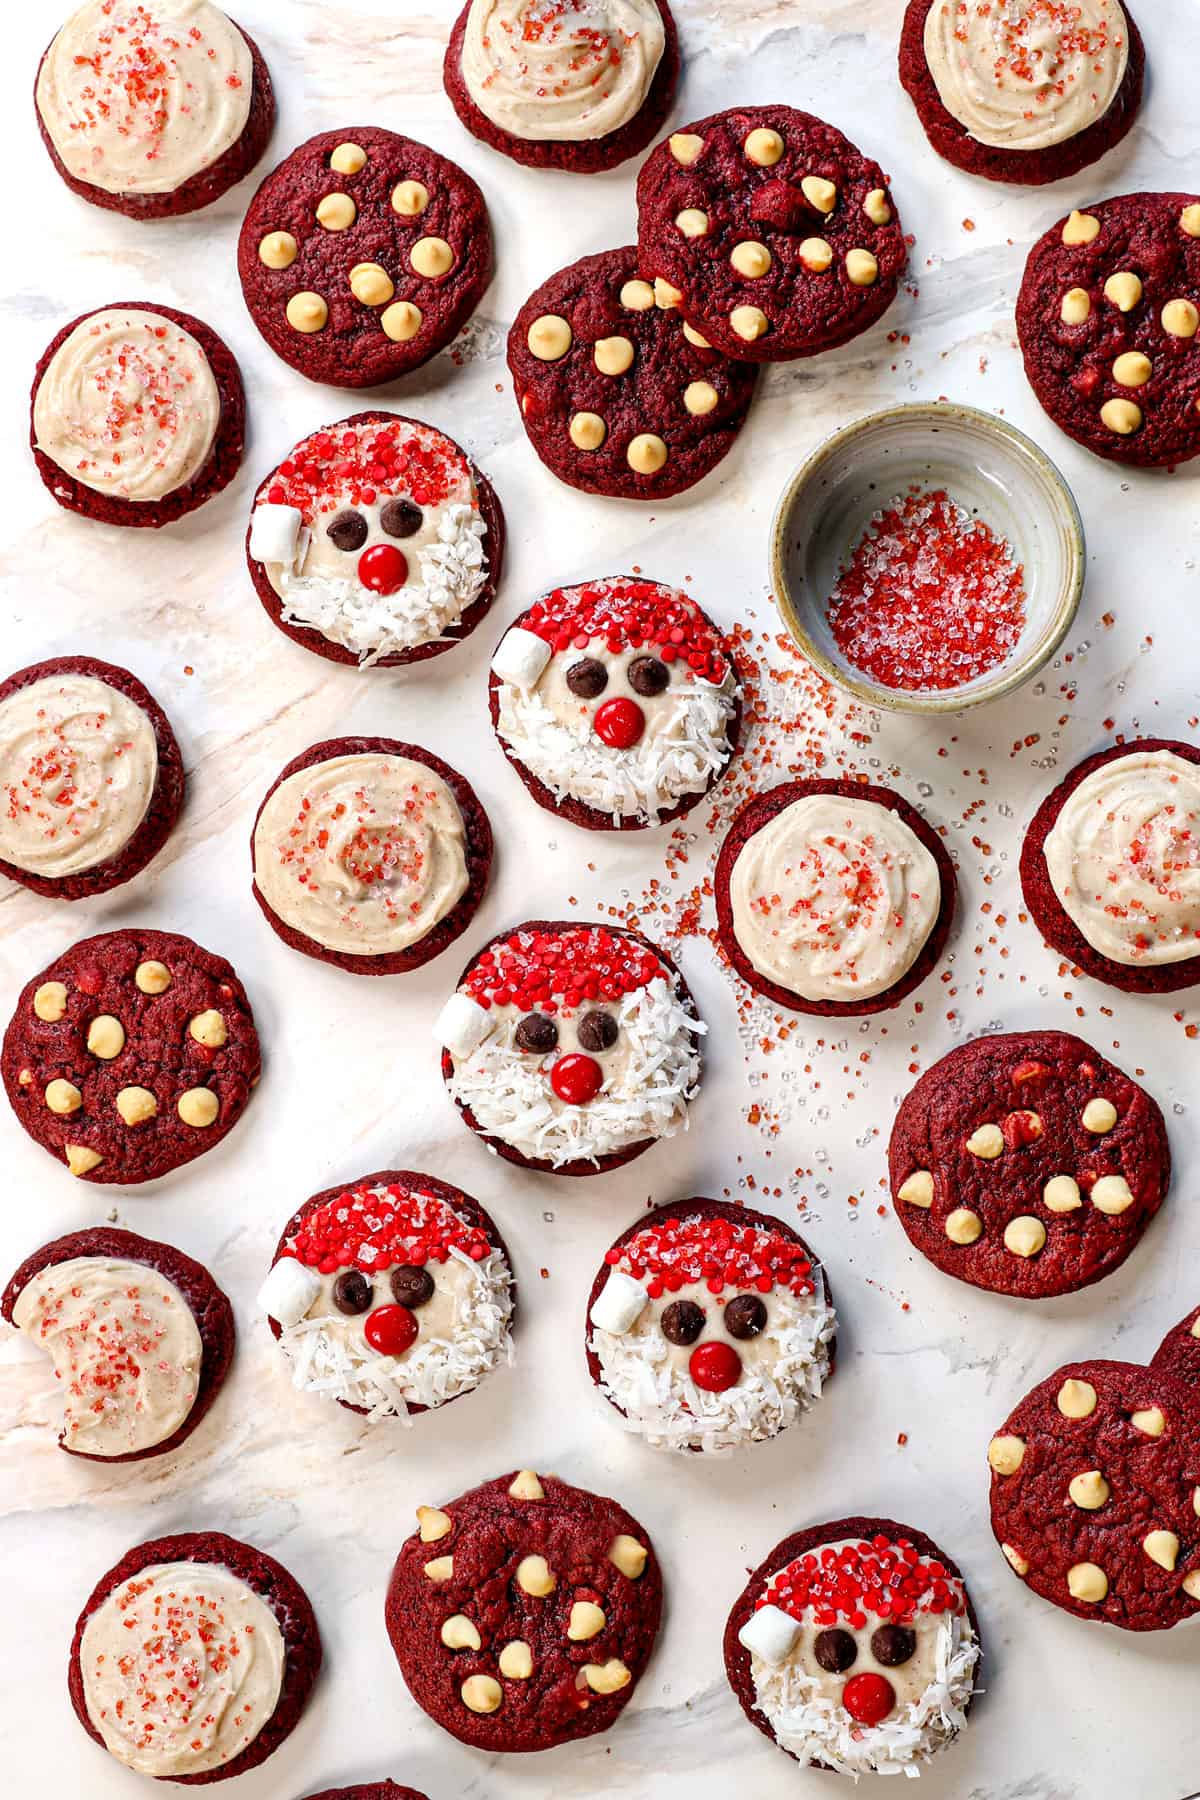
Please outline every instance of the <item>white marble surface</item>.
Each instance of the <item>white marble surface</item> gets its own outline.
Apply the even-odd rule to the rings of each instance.
[[[352,409],[350,398],[303,383],[265,350],[241,306],[232,252],[249,182],[201,216],[148,227],[81,205],[56,180],[36,136],[28,92],[51,15],[22,6],[5,19],[7,293],[3,310],[4,666],[85,650],[132,665],[167,705],[183,744],[192,786],[182,827],[149,873],[115,895],[68,909],[7,888],[0,897],[0,1011],[31,972],[78,935],[135,922],[184,930],[235,960],[260,1016],[267,1073],[245,1121],[220,1149],[154,1190],[118,1192],[74,1185],[1,1114],[3,1273],[43,1240],[106,1215],[198,1254],[235,1298],[242,1348],[223,1399],[181,1456],[105,1472],[58,1454],[49,1369],[8,1338],[1,1357],[0,1767],[7,1792],[120,1800],[138,1784],[81,1734],[67,1703],[64,1666],[74,1617],[91,1584],[132,1542],[181,1528],[223,1527],[282,1557],[314,1597],[328,1660],[312,1709],[279,1755],[238,1785],[246,1800],[282,1800],[388,1772],[444,1799],[826,1794],[831,1779],[796,1767],[745,1724],[722,1679],[718,1635],[745,1568],[795,1525],[861,1510],[907,1517],[939,1538],[967,1571],[987,1635],[986,1694],[965,1737],[922,1782],[927,1800],[1179,1800],[1200,1781],[1200,1628],[1141,1639],[1079,1624],[1026,1595],[999,1556],[986,1521],[986,1441],[1014,1399],[1063,1360],[1092,1352],[1144,1357],[1196,1296],[1196,999],[1129,999],[1063,975],[1018,911],[1019,831],[1052,776],[1122,729],[1189,735],[1197,726],[1198,473],[1125,478],[1059,438],[1027,391],[1014,343],[1012,305],[1027,244],[1068,206],[1124,189],[1196,186],[1200,154],[1194,86],[1200,23],[1194,0],[1142,0],[1151,71],[1146,108],[1129,141],[1097,169],[1052,192],[1007,191],[960,176],[932,155],[893,73],[902,0],[677,0],[687,66],[677,119],[755,98],[811,106],[883,158],[915,245],[913,281],[878,331],[830,357],[769,370],[742,441],[713,479],[655,512],[575,495],[542,471],[519,430],[502,355],[503,330],[532,285],[566,259],[630,239],[634,168],[587,181],[520,170],[463,133],[439,86],[452,4],[241,0],[236,10],[266,51],[281,103],[270,163],[315,129],[367,121],[410,131],[459,159],[485,186],[501,262],[463,368],[442,357],[396,396],[469,444],[502,492],[513,550],[494,620],[461,651],[406,675],[365,678],[312,659],[272,630],[249,588],[240,543],[254,481],[303,432]],[[730,982],[701,938],[682,957],[714,1032],[710,1073],[689,1134],[613,1178],[574,1184],[509,1171],[456,1123],[436,1072],[429,1031],[458,957],[399,981],[363,982],[287,952],[249,898],[247,836],[256,802],[282,763],[316,738],[354,730],[423,739],[470,774],[499,828],[495,881],[470,942],[522,916],[638,896],[663,865],[662,833],[613,842],[555,827],[527,800],[486,729],[482,683],[491,641],[541,586],[633,564],[693,588],[719,618],[769,620],[764,538],[773,500],[790,468],[832,428],[887,401],[942,394],[1002,410],[1057,457],[1082,503],[1090,539],[1089,583],[1068,658],[1014,700],[942,726],[868,718],[850,743],[841,712],[820,733],[859,767],[887,770],[948,829],[962,875],[962,914],[945,977],[897,1016],[841,1033],[801,1028],[767,1059],[743,1047]],[[440,1734],[408,1700],[382,1630],[382,1588],[414,1509],[520,1463],[619,1494],[657,1538],[669,1581],[669,1614],[652,1667],[615,1733],[532,1761],[490,1763]],[[1168,1112],[1180,1172],[1164,1215],[1122,1273],[1085,1295],[1032,1308],[956,1285],[913,1258],[894,1218],[877,1214],[886,1129],[911,1076],[964,1034],[998,1024],[1076,1026],[1146,1077]],[[742,1190],[768,1180],[826,1257],[844,1312],[843,1363],[819,1418],[720,1466],[662,1459],[627,1439],[593,1401],[578,1343],[585,1286],[603,1247],[646,1199]],[[504,1223],[524,1286],[519,1368],[411,1431],[374,1427],[291,1392],[252,1300],[282,1219],[313,1189],[391,1162],[432,1169],[476,1192]],[[30,370],[58,324],[91,305],[135,297],[196,310],[225,335],[246,371],[251,431],[246,468],[219,500],[159,535],[93,527],[55,509],[21,441]],[[693,879],[709,858],[705,838],[690,851]]]

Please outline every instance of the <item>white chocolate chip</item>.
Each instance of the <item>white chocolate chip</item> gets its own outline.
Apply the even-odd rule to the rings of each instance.
[[[827,215],[833,211],[837,200],[837,189],[834,183],[824,178],[812,175],[803,177],[800,183],[801,190],[812,206],[821,213]]]
[[[656,306],[662,310],[670,310],[678,307],[682,301],[682,291],[661,277],[656,277],[653,284]]]
[[[63,1077],[51,1081],[44,1090],[44,1101],[50,1112],[58,1116],[66,1116],[78,1110],[82,1104],[82,1095],[78,1087]]]
[[[1109,276],[1105,283],[1104,289],[1105,297],[1123,313],[1128,313],[1139,303],[1143,295],[1143,285],[1139,277],[1131,271],[1119,271]]]
[[[522,1559],[516,1570],[516,1580],[523,1592],[535,1597],[545,1597],[556,1588],[556,1580],[545,1558],[538,1554],[531,1554]]]
[[[593,348],[593,360],[598,371],[609,376],[619,376],[630,368],[634,360],[634,346],[628,338],[618,335],[597,340]]]
[[[694,346],[701,349],[707,349],[711,348],[709,341],[685,321],[682,328],[685,339]]]
[[[1140,351],[1122,353],[1115,360],[1112,367],[1113,378],[1122,386],[1135,389],[1143,386],[1150,380],[1153,370],[1153,365],[1150,358]]]
[[[509,1496],[515,1499],[534,1501],[543,1499],[545,1495],[543,1486],[536,1472],[532,1470],[522,1470],[517,1473],[508,1489]]]
[[[1187,236],[1200,239],[1200,203],[1191,203],[1184,208],[1180,216],[1180,226]]]
[[[1150,1560],[1165,1570],[1172,1571],[1176,1568],[1180,1547],[1180,1539],[1174,1532],[1164,1529],[1155,1529],[1148,1533],[1142,1540],[1143,1549]]]
[[[66,1162],[70,1173],[77,1177],[85,1175],[98,1166],[103,1160],[102,1154],[89,1147],[69,1144],[64,1147]]]
[[[90,1053],[102,1060],[111,1060],[119,1055],[126,1042],[126,1034],[120,1021],[111,1015],[99,1015],[92,1022],[88,1030],[87,1047]]]
[[[298,243],[293,234],[282,230],[266,234],[261,240],[258,247],[259,259],[265,266],[274,270],[288,269],[295,260],[298,253]]]
[[[1133,1412],[1131,1416],[1131,1422],[1135,1428],[1152,1438],[1158,1439],[1166,1430],[1166,1418],[1160,1407],[1154,1406]]]
[[[501,1650],[498,1659],[498,1666],[502,1675],[507,1679],[522,1680],[530,1679],[533,1671],[533,1661],[531,1649],[527,1642],[518,1639],[509,1641]]]
[[[407,178],[394,186],[391,195],[391,206],[398,215],[405,217],[417,217],[424,213],[429,203],[429,192],[423,183]]]
[[[753,342],[762,336],[767,332],[769,323],[764,313],[755,306],[741,305],[734,308],[730,315],[729,324],[734,333],[745,342]]]
[[[881,226],[890,222],[893,215],[884,189],[873,189],[867,195],[863,204],[864,213],[874,223]]]
[[[584,1664],[581,1673],[589,1689],[593,1692],[602,1695],[612,1694],[627,1686],[632,1678],[631,1673],[624,1663],[613,1657],[602,1665]]]
[[[771,167],[778,163],[782,156],[784,148],[784,142],[782,137],[775,129],[759,127],[752,130],[743,142],[743,151],[747,158],[758,166]]]
[[[1074,287],[1066,292],[1063,297],[1060,310],[1061,319],[1065,323],[1075,325],[1085,322],[1091,314],[1091,300],[1088,291],[1081,287]]]
[[[719,395],[717,390],[710,382],[699,380],[689,383],[685,389],[683,397],[685,409],[691,416],[705,416],[713,411],[719,403]]]
[[[465,1705],[475,1714],[490,1714],[498,1710],[503,1700],[503,1691],[500,1685],[493,1677],[478,1674],[470,1677],[461,1685],[460,1693]]]
[[[1200,1485],[1193,1490],[1192,1503],[1193,1501],[1193,1512],[1200,1518]]]
[[[898,1190],[898,1198],[905,1203],[924,1209],[929,1209],[932,1205],[934,1194],[934,1185],[932,1172],[919,1169],[909,1176]]]
[[[730,254],[730,262],[735,272],[748,279],[758,279],[767,273],[772,263],[771,254],[765,245],[756,240],[744,240],[736,245]]]
[[[380,324],[385,334],[392,342],[410,342],[420,331],[423,321],[423,314],[415,304],[407,301],[399,301],[388,306],[380,316]]]
[[[44,1022],[56,1022],[63,1017],[67,1009],[68,993],[65,985],[58,981],[51,981],[40,984],[33,997],[33,1009],[37,1017]]]
[[[1004,1230],[1003,1239],[1006,1248],[1013,1254],[1023,1258],[1031,1258],[1039,1254],[1046,1244],[1047,1235],[1045,1227],[1039,1219],[1030,1215],[1023,1215],[1010,1220]]]
[[[675,161],[682,166],[689,167],[695,164],[704,148],[704,138],[692,133],[673,133],[668,140],[670,151]]]
[[[133,1127],[155,1116],[158,1110],[156,1096],[145,1087],[133,1085],[122,1088],[116,1095],[114,1104],[121,1118],[127,1126]]]
[[[1103,1507],[1111,1497],[1110,1485],[1099,1470],[1089,1470],[1076,1475],[1069,1484],[1068,1493],[1073,1504],[1082,1510],[1095,1511]]]
[[[440,1635],[442,1643],[451,1650],[469,1649],[478,1651],[481,1647],[480,1635],[473,1621],[463,1614],[456,1614],[445,1620],[441,1627]]]
[[[1093,216],[1073,210],[1062,228],[1062,242],[1069,246],[1085,245],[1094,241],[1100,232],[1100,221]]]
[[[1200,1601],[1200,1568],[1191,1572],[1184,1577],[1181,1584],[1182,1590],[1192,1599]]]
[[[189,1025],[189,1035],[197,1042],[209,1048],[220,1048],[226,1043],[228,1034],[226,1024],[222,1014],[217,1009],[209,1009],[191,1018]]]
[[[411,268],[419,275],[428,279],[435,279],[445,275],[453,266],[455,259],[453,250],[446,240],[437,236],[419,238],[411,249],[409,259]]]
[[[879,272],[878,261],[872,253],[862,248],[853,248],[846,254],[845,265],[847,276],[853,285],[861,287],[871,286],[877,281]]]
[[[340,232],[348,228],[354,221],[357,215],[355,203],[350,195],[339,191],[324,196],[316,208],[316,217],[319,224],[325,229],[332,232]]]
[[[650,283],[640,279],[630,279],[622,286],[619,297],[621,305],[631,311],[645,311],[654,307],[655,301],[654,290]]]
[[[675,216],[675,226],[685,238],[694,239],[707,235],[709,227],[709,217],[703,210],[695,208],[686,208]]]
[[[320,294],[310,291],[302,291],[289,298],[285,311],[288,323],[294,330],[306,334],[316,333],[323,329],[328,319],[328,305]]]
[[[354,265],[349,274],[349,285],[354,297],[364,304],[372,307],[381,305],[392,299],[394,292],[394,283],[379,263],[365,262]]]
[[[203,1129],[208,1127],[216,1120],[219,1110],[219,1102],[216,1094],[206,1087],[198,1087],[184,1091],[177,1103],[177,1112],[182,1122],[191,1127]]]
[[[1078,1209],[1083,1203],[1078,1183],[1071,1176],[1061,1175],[1050,1179],[1043,1188],[1043,1201],[1049,1210],[1056,1213],[1065,1213]]]
[[[655,474],[667,463],[668,451],[665,441],[659,435],[647,433],[635,436],[627,446],[626,459],[629,467],[637,473],[646,474]]]
[[[1012,1544],[1004,1543],[1001,1546],[1003,1553],[1010,1565],[1018,1575],[1025,1576],[1029,1569],[1029,1562]]]
[[[454,1568],[454,1558],[450,1554],[433,1560],[424,1565],[423,1572],[430,1581],[436,1584],[442,1584],[452,1579]]]
[[[1008,1476],[1017,1472],[1024,1458],[1026,1447],[1024,1440],[1012,1434],[1003,1434],[994,1437],[989,1445],[988,1454],[989,1465],[999,1474]]]
[[[1134,402],[1123,399],[1110,399],[1101,407],[1100,416],[1104,425],[1116,435],[1127,436],[1134,434],[1140,427],[1143,422],[1143,415],[1141,410]]]
[[[1080,1419],[1090,1416],[1095,1410],[1097,1403],[1096,1389],[1087,1381],[1071,1377],[1061,1387],[1057,1396],[1057,1408],[1065,1418]]]
[[[141,992],[150,995],[159,995],[170,987],[172,980],[171,972],[166,965],[159,961],[151,959],[140,963],[135,972],[135,984]]]
[[[1102,1176],[1093,1185],[1090,1196],[1093,1205],[1104,1214],[1114,1216],[1121,1214],[1134,1203],[1134,1197],[1124,1176]]]
[[[420,1541],[424,1543],[437,1542],[448,1536],[453,1527],[451,1517],[443,1510],[426,1506],[418,1506],[416,1514],[418,1521]]]
[[[1102,1135],[1108,1132],[1115,1126],[1118,1116],[1117,1110],[1110,1100],[1098,1096],[1089,1101],[1085,1107],[1081,1117],[1084,1128],[1093,1134]]]
[[[648,1558],[648,1549],[627,1533],[615,1536],[607,1551],[607,1558],[629,1579],[636,1580],[643,1574]]]
[[[1179,298],[1168,302],[1162,310],[1161,321],[1164,330],[1173,337],[1187,339],[1195,336],[1200,326],[1200,311],[1192,301],[1184,298]]]
[[[1067,1576],[1067,1586],[1073,1598],[1089,1604],[1099,1604],[1108,1594],[1108,1580],[1103,1570],[1095,1563],[1083,1562],[1070,1567]]]
[[[367,153],[357,144],[349,140],[336,146],[330,157],[330,165],[336,172],[354,174],[360,171],[366,165]]]
[[[567,321],[559,315],[547,314],[536,318],[528,329],[526,341],[529,349],[536,358],[543,361],[558,361],[570,348],[573,340],[571,329]]]
[[[607,435],[607,428],[604,420],[599,414],[589,411],[582,411],[572,415],[569,425],[569,435],[576,448],[582,451],[593,451],[601,447]]]
[[[587,1641],[599,1634],[605,1627],[607,1622],[605,1613],[598,1605],[587,1601],[576,1601],[572,1606],[568,1621],[567,1634],[569,1640],[576,1642]]]
[[[996,1124],[984,1124],[978,1128],[966,1142],[965,1148],[974,1157],[985,1160],[993,1160],[1001,1156],[1005,1148],[1003,1133]]]
[[[946,1236],[954,1243],[961,1246],[967,1246],[978,1240],[983,1230],[982,1222],[978,1214],[967,1208],[959,1208],[954,1210],[947,1216],[944,1227]]]

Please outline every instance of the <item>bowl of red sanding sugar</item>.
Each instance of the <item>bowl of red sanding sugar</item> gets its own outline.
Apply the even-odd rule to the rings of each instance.
[[[916,713],[954,713],[1010,693],[1046,663],[1060,645],[1076,614],[1083,587],[1086,553],[1083,526],[1073,495],[1057,468],[1030,438],[987,412],[946,402],[892,407],[851,424],[827,440],[789,480],[777,508],[771,531],[771,576],[778,609],[805,656],[834,681],[874,707]]]

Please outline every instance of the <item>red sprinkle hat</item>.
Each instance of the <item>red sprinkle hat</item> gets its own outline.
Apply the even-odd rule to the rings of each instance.
[[[477,1262],[485,1258],[493,1247],[484,1231],[465,1222],[444,1199],[430,1194],[406,1191],[394,1185],[374,1190],[347,1190],[307,1215],[284,1252],[327,1275],[352,1266],[367,1272],[402,1264],[446,1263],[452,1247]]]
[[[832,1546],[808,1552],[774,1575],[756,1602],[756,1610],[771,1603],[799,1620],[810,1607],[819,1626],[832,1628],[841,1618],[857,1629],[866,1626],[868,1613],[897,1622],[909,1621],[919,1613],[965,1613],[965,1598],[961,1584],[939,1561],[922,1557],[908,1540],[877,1536],[870,1540],[857,1540],[837,1548]]]
[[[814,1292],[812,1265],[802,1244],[778,1234],[737,1223],[725,1217],[707,1218],[670,1217],[607,1251],[606,1260],[610,1265],[624,1264],[629,1274],[645,1283],[652,1299],[687,1285],[703,1281],[712,1295],[720,1295],[726,1287],[766,1294],[777,1284],[801,1298]]]
[[[566,930],[538,931],[520,930],[484,951],[464,978],[464,991],[486,1010],[495,1005],[568,1013],[588,1002],[616,1000],[669,973],[651,946],[634,937],[617,934],[602,926],[583,926]]]
[[[316,513],[344,504],[370,505],[383,496],[406,496],[425,508],[443,503],[467,471],[466,460],[456,445],[429,426],[420,432],[411,421],[400,417],[351,425],[345,422],[302,439],[260,492],[257,499],[297,507],[308,524]]]
[[[550,592],[534,603],[519,623],[549,644],[555,652],[586,648],[599,637],[613,655],[627,649],[654,651],[664,662],[684,661],[697,676],[718,685],[725,680],[729,657],[722,638],[685,593],[655,583],[622,576]]]

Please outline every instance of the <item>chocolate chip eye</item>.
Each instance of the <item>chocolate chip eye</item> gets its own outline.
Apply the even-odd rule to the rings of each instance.
[[[558,1028],[553,1018],[538,1012],[531,1012],[523,1017],[516,1028],[515,1043],[520,1050],[532,1053],[546,1053],[554,1049],[558,1041]]]
[[[598,1009],[586,1014],[580,1021],[577,1034],[580,1047],[587,1052],[602,1052],[611,1048],[619,1036],[619,1028],[616,1020],[611,1013]]]
[[[645,655],[634,658],[627,667],[627,679],[634,692],[643,697],[651,697],[661,693],[669,686],[670,672],[666,664],[655,656]]]
[[[362,1314],[371,1306],[372,1288],[370,1283],[360,1271],[348,1269],[340,1273],[333,1284],[332,1297],[335,1307],[344,1314],[352,1316]]]
[[[366,541],[369,531],[368,522],[362,514],[354,510],[347,509],[336,514],[326,527],[326,535],[338,550],[345,552],[358,551]]]
[[[744,1294],[736,1297],[727,1304],[724,1310],[724,1322],[729,1335],[739,1340],[753,1339],[762,1331],[767,1321],[767,1310],[764,1302],[758,1295]]]
[[[876,1628],[871,1638],[871,1651],[876,1660],[884,1667],[897,1667],[907,1662],[915,1653],[917,1642],[915,1632],[904,1626],[890,1623]]]
[[[426,1268],[414,1265],[402,1265],[392,1271],[390,1281],[393,1296],[397,1303],[414,1310],[428,1303],[435,1293],[435,1282]]]
[[[421,527],[423,520],[423,511],[408,498],[391,498],[381,508],[379,519],[381,528],[387,535],[398,538],[407,538],[415,534]]]
[[[609,677],[605,665],[596,659],[586,657],[571,665],[566,674],[566,685],[571,693],[582,699],[596,698],[607,686]]]
[[[814,1642],[814,1655],[820,1667],[830,1673],[842,1673],[853,1665],[857,1658],[858,1648],[855,1638],[846,1629],[832,1628],[820,1631]]]
[[[693,1344],[704,1329],[705,1315],[702,1309],[689,1299],[671,1302],[662,1314],[661,1327],[668,1341],[679,1346],[687,1346]]]

